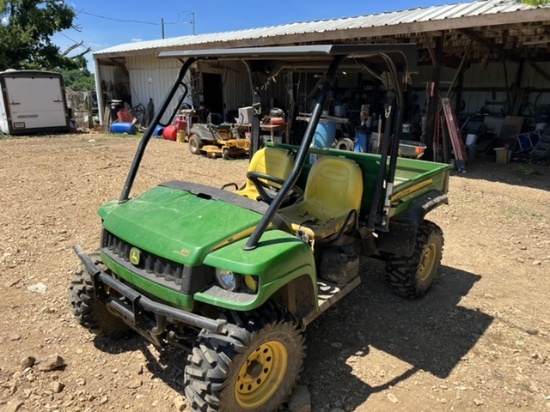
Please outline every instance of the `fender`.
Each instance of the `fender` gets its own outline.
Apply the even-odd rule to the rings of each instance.
[[[194,134],[198,136],[202,141],[207,142],[214,142],[216,141],[216,137],[212,131],[208,126],[207,124],[199,123],[195,123],[190,129],[190,134]]]
[[[404,256],[410,256],[413,254],[415,241],[418,228],[428,213],[437,207],[444,204],[448,204],[448,199],[446,194],[437,190],[432,190],[412,202],[406,211],[391,219],[389,225],[389,232],[380,232],[376,244],[379,252],[384,252]]]

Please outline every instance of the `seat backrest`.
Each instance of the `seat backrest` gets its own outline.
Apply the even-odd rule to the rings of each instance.
[[[294,159],[287,150],[273,147],[264,147],[255,153],[250,162],[248,170],[266,174],[285,180],[287,179],[291,172],[294,163]],[[254,184],[250,180],[246,182],[252,185]]]
[[[323,156],[316,161],[311,168],[307,179],[304,197],[304,201],[321,213],[327,216],[334,217],[340,216],[346,214],[351,210],[360,210],[363,188],[363,182],[361,170],[358,164],[349,159],[332,156]]]
[[[264,147],[256,152],[252,158],[247,171],[253,171],[266,174],[286,180],[290,175],[294,162],[294,158],[287,150],[273,147]],[[236,191],[236,193],[254,200],[258,199],[260,196],[253,182],[249,179],[247,179],[244,187],[240,190]],[[268,182],[272,185],[276,185],[274,182]]]
[[[207,124],[214,126],[217,126],[223,123],[223,118],[221,114],[215,113],[210,113],[207,118]]]

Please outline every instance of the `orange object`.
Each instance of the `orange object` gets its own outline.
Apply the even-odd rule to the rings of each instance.
[[[165,127],[162,133],[164,139],[169,140],[176,141],[177,139],[177,127],[175,126],[171,125],[166,127]]]
[[[271,124],[274,125],[284,125],[285,123],[285,119],[280,117],[272,117],[271,120]]]
[[[134,119],[129,110],[127,109],[121,108],[117,113],[117,117],[119,122],[125,122],[132,123]]]

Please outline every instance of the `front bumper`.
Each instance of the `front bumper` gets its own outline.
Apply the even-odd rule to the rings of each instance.
[[[102,302],[133,328],[154,343],[159,343],[158,336],[165,332],[167,323],[181,323],[210,331],[211,332],[224,334],[227,326],[227,321],[220,319],[216,320],[169,306],[152,300],[99,269],[79,246],[75,245],[73,249],[92,278],[95,297]],[[107,293],[105,286],[118,292],[119,297]],[[154,322],[152,318],[148,314],[154,315]]]

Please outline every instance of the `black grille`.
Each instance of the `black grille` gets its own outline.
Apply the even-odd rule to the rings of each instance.
[[[140,263],[134,266],[130,261],[130,251],[133,246],[104,229],[102,239],[102,247],[104,251],[118,262],[133,272],[138,274],[153,281],[164,285],[176,290],[181,290],[188,271],[184,265],[166,259],[140,249]]]

